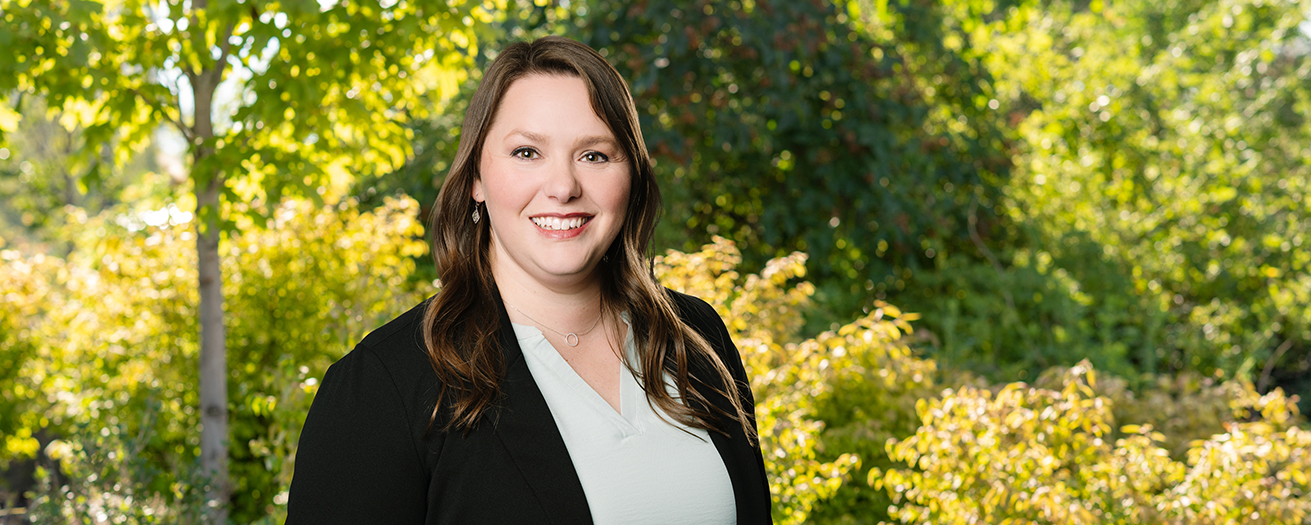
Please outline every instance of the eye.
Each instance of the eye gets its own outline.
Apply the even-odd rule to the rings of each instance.
[[[611,159],[606,155],[596,151],[590,151],[583,154],[581,158],[583,161],[591,163],[600,163],[607,162]]]
[[[514,157],[522,159],[533,159],[539,157],[539,153],[535,149],[528,147],[521,147],[516,149],[510,154]]]

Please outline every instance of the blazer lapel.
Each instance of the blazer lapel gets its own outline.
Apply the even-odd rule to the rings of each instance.
[[[502,383],[503,401],[494,423],[496,433],[553,524],[591,524],[592,520],[586,497],[565,444],[546,402],[528,368],[507,313],[499,297],[494,298],[500,312],[500,337],[506,365],[506,373]]]

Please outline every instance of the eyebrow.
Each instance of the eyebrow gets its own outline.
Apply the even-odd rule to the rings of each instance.
[[[606,144],[618,149],[618,142],[607,136],[595,135],[591,135],[580,138],[576,143],[575,147],[586,147],[601,144]],[[545,144],[551,142],[547,136],[529,131],[523,130],[513,130],[507,136],[519,135],[533,142],[541,143]]]

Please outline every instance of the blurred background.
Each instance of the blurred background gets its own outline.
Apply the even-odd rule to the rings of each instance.
[[[630,83],[666,202],[654,249],[666,282],[710,299],[725,316],[754,375],[778,522],[1091,523],[1305,523],[1310,509],[1311,443],[1303,417],[1311,386],[1311,120],[1311,4],[1304,0],[625,0],[207,0],[116,1],[0,0],[0,505],[0,523],[282,523],[300,425],[323,371],[366,333],[438,290],[424,235],[427,216],[457,146],[465,107],[483,68],[507,42],[554,34],[578,39],[601,52]],[[223,358],[202,370],[202,354]]]

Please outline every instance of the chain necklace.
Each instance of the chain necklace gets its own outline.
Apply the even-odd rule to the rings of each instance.
[[[594,330],[602,316],[600,313],[590,328],[580,334],[571,332],[569,333],[563,333],[554,329],[535,319],[517,308],[513,305],[506,303],[509,307],[538,325],[552,332],[564,337],[566,344],[571,347],[576,347],[579,343],[579,337],[584,336]]]

